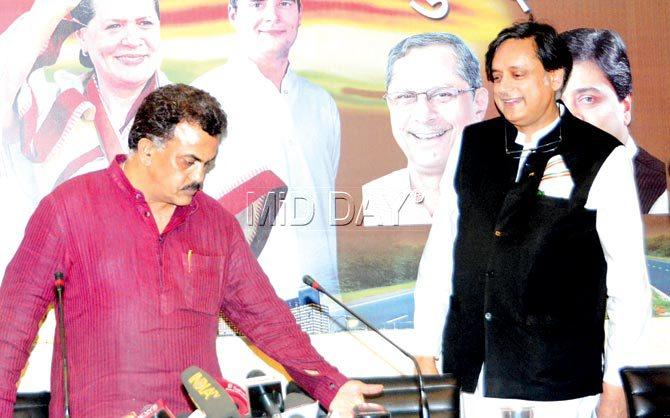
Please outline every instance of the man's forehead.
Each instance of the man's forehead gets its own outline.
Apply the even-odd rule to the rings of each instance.
[[[400,88],[411,85],[427,85],[430,87],[460,85],[467,82],[458,74],[459,66],[458,59],[452,47],[445,45],[431,45],[424,47],[416,47],[411,49],[394,63],[390,83],[394,87]]]
[[[586,61],[575,61],[571,73],[569,81],[573,81],[574,86],[582,89],[587,88],[600,89],[607,88],[613,91],[615,90],[604,71],[599,66],[596,62],[592,60]]]
[[[496,50],[492,62],[493,70],[503,70],[497,67],[507,67],[512,69],[516,68],[533,66],[542,64],[538,55],[537,46],[533,38],[528,38],[518,39],[514,38],[503,41]]]
[[[199,124],[187,121],[182,121],[175,125],[173,136],[175,140],[176,138],[185,145],[194,145],[198,144],[203,137],[203,135],[209,135],[203,131]]]
[[[458,59],[454,50],[450,45],[434,44],[433,45],[419,46],[410,48],[402,57],[398,58],[394,64],[394,70],[399,63],[401,67],[416,65],[420,65],[427,61],[432,61],[439,64],[443,67],[447,67],[454,66],[458,63]],[[434,70],[439,71],[440,67]]]

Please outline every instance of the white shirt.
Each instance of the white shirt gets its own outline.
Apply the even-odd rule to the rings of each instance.
[[[367,183],[362,186],[363,207],[365,211],[363,222],[364,226],[388,226],[411,225],[422,225],[431,224],[432,218],[426,207],[417,198],[415,194],[411,189],[409,172],[407,167],[390,173]]]
[[[614,149],[602,165],[592,184],[585,207],[597,211],[596,226],[607,265],[606,283],[608,296],[607,305],[607,334],[605,350],[605,368],[604,381],[620,386],[619,368],[639,363],[636,353],[651,318],[651,296],[643,247],[643,229],[631,162],[624,147],[620,146]],[[458,208],[452,181],[452,195],[444,193],[433,218],[433,224],[420,263],[415,293],[415,305],[414,322],[419,346],[416,350],[417,355],[438,356],[441,352],[442,335],[452,291],[453,257],[454,242],[457,232]],[[557,119],[544,129],[538,132],[526,143],[521,135],[517,137],[517,143],[523,144],[525,148],[534,148],[540,139],[558,123]],[[519,171],[523,166],[523,161],[519,161]]]
[[[423,204],[417,203],[414,194],[411,189],[409,168],[404,168],[368,182],[362,186],[363,208],[365,209],[364,226],[424,225],[433,223],[433,218]],[[439,186],[440,201],[445,200],[442,196],[446,195],[449,200],[455,199],[453,181],[460,152],[462,136],[459,136],[452,145]]]
[[[288,70],[279,89],[261,73],[255,64],[246,58],[235,57],[222,67],[215,68],[194,81],[193,85],[208,91],[220,102],[228,117],[228,136],[221,144],[215,167],[205,180],[205,192],[218,199],[234,185],[263,170],[270,169],[288,185],[288,194],[277,217],[267,242],[258,259],[280,297],[286,299],[295,297],[302,284],[302,275],[309,274],[330,291],[338,293],[336,238],[334,220],[334,199],[331,193],[334,189],[340,153],[340,131],[339,114],[334,101],[327,92]]]

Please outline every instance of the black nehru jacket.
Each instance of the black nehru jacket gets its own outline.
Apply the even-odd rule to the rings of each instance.
[[[538,146],[547,145],[544,151],[531,154],[526,161],[519,183],[515,182],[519,160],[507,151],[518,151],[523,148],[514,142],[518,131],[501,117],[472,125],[465,129],[455,184],[458,195],[459,219],[454,259],[453,293],[443,339],[444,371],[456,373],[460,377],[464,392],[474,392],[481,367],[484,362],[485,396],[550,401],[564,400],[600,393],[602,384],[602,361],[606,296],[606,264],[595,226],[596,212],[584,208],[592,183],[602,164],[614,148],[621,145],[614,137],[576,118],[565,109],[560,124],[541,140]],[[561,155],[570,173],[575,188],[568,199],[545,196],[538,188],[548,160],[557,153]],[[551,145],[560,139],[557,148]]]
[[[667,189],[667,185],[665,169],[663,162],[656,158],[639,146],[638,151],[635,156],[633,163],[636,183],[640,205],[641,213],[647,214],[653,205],[658,199]]]

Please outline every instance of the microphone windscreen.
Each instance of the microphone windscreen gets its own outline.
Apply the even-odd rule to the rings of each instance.
[[[223,378],[216,379],[217,380],[236,405],[239,412],[242,416],[249,414],[250,409],[250,405],[248,396],[246,390],[242,387]]]
[[[241,418],[236,406],[230,397],[219,383],[203,370],[195,366],[191,366],[184,371],[181,376],[182,382],[192,400],[198,409],[202,410],[206,414],[207,418]]]
[[[172,413],[162,400],[158,400],[152,404],[145,406],[140,412],[137,416],[137,418],[175,418],[174,414]]]
[[[315,282],[313,278],[312,277],[308,275],[304,275],[303,278],[303,283],[310,287],[313,287]]]

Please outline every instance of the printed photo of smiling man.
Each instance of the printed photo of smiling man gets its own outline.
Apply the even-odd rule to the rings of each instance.
[[[430,225],[442,189],[454,190],[452,184],[459,150],[461,134],[465,126],[483,120],[488,102],[488,92],[483,88],[478,60],[470,48],[457,36],[447,33],[434,32],[414,35],[402,40],[389,51],[385,81],[386,87],[385,99],[389,110],[392,132],[395,141],[407,158],[407,167],[393,172],[364,184],[363,189],[364,226]]]

